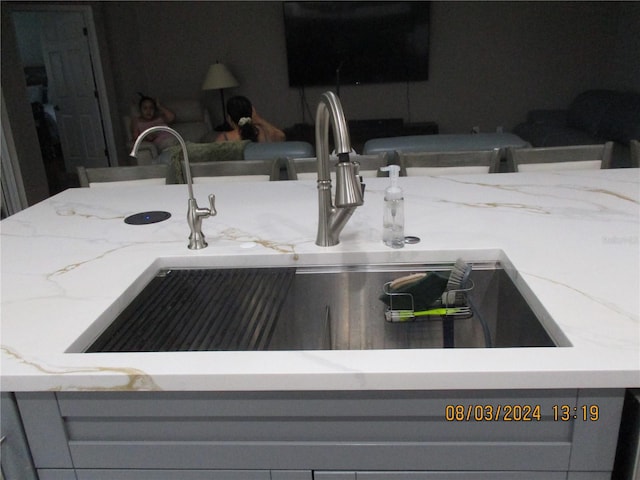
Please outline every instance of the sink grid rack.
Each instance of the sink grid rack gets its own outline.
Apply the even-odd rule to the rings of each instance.
[[[266,350],[271,340],[277,321],[295,274],[295,268],[247,268],[243,269],[168,269],[160,271],[144,289],[140,295],[123,311],[86,351],[86,353],[105,352],[230,351]]]

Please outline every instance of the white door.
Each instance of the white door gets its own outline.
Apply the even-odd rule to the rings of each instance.
[[[49,102],[54,105],[57,123],[67,172],[74,173],[77,166],[94,167],[105,167],[109,165],[106,145],[89,47],[83,15],[77,12],[50,12],[43,22],[41,36],[45,67],[47,71]]]

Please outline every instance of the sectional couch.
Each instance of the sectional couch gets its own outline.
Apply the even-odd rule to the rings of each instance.
[[[614,141],[612,167],[627,167],[631,165],[629,144],[631,139],[640,139],[640,92],[621,92],[601,89],[586,91],[578,95],[565,110],[532,110],[528,113],[526,121],[516,126],[512,131],[517,135],[535,147],[545,147],[604,143],[608,141]]]

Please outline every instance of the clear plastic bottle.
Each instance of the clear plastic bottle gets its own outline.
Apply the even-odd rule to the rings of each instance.
[[[383,220],[383,242],[388,246],[394,248],[403,248],[405,244],[404,237],[404,204],[403,191],[398,185],[398,180],[400,167],[396,164],[381,168],[382,171],[388,171],[390,176],[390,186],[385,190]]]

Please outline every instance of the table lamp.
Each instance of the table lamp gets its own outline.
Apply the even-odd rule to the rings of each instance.
[[[202,86],[202,90],[214,90],[219,89],[220,91],[223,116],[223,123],[215,128],[216,131],[229,131],[231,128],[227,121],[224,94],[224,89],[238,86],[239,84],[237,80],[225,65],[216,61],[216,63],[210,66]]]

